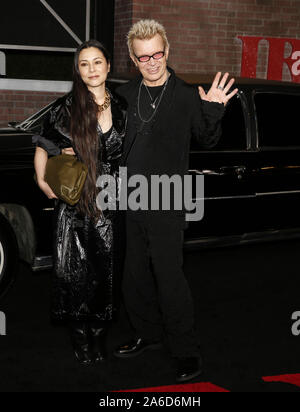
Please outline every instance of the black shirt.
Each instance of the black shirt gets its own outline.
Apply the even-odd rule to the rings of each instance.
[[[137,98],[135,111],[135,115],[137,134],[135,141],[127,161],[128,174],[129,176],[134,174],[144,172],[144,158],[148,148],[151,144],[150,131],[157,113],[159,110],[159,102],[164,85],[160,86],[155,86],[146,88],[146,86],[142,84],[140,95],[140,99]],[[151,106],[151,103],[155,103],[155,108]]]
[[[138,107],[140,115],[140,117],[138,114],[138,118],[137,121],[140,125],[145,122],[142,122],[141,118],[147,122],[144,123],[148,123],[148,121],[151,117],[155,110],[156,106],[158,111],[159,110],[159,106],[157,106],[159,103],[160,96],[163,90],[163,86],[146,87],[144,84],[141,88],[140,101],[136,104],[140,103]],[[152,107],[153,102],[155,105],[155,107]]]

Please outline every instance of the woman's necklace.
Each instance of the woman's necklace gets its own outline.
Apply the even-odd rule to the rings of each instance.
[[[105,96],[103,104],[99,105],[98,106],[98,111],[101,112],[105,111],[110,105],[111,101],[110,94],[109,95],[107,88],[105,91]]]
[[[170,76],[169,75],[166,81],[165,80],[164,86],[160,94],[155,100],[151,105],[154,110],[152,114],[149,119],[146,120],[142,118],[140,111],[140,100],[141,88],[143,83],[143,79],[141,80],[139,88],[138,96],[138,100],[137,105],[138,113],[139,117],[142,122],[147,123],[151,121],[155,114],[158,108],[163,96],[167,86],[168,82]],[[150,94],[148,90],[146,85],[145,84],[147,92]],[[157,105],[155,105],[157,98],[158,100],[158,101]],[[152,100],[152,99],[151,95],[149,96],[151,97],[151,102]]]

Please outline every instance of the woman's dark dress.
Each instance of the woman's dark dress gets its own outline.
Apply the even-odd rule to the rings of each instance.
[[[54,264],[53,277],[52,314],[55,319],[84,320],[94,320],[107,321],[112,319],[114,304],[113,284],[117,269],[118,253],[115,246],[117,233],[116,220],[116,212],[108,210],[103,212],[103,216],[95,223],[87,216],[79,214],[77,207],[69,205],[60,200],[55,200],[55,207],[53,260]],[[34,136],[33,141],[39,146],[45,149],[49,155],[58,155],[62,149],[73,145],[69,135],[69,116],[71,101],[70,94],[58,100],[44,122],[40,135]],[[98,132],[99,140],[98,174],[110,174],[117,178],[118,159],[121,155],[122,139],[124,135],[126,110],[122,104],[111,96],[111,105],[113,120],[113,126],[108,132],[103,134],[99,125]]]

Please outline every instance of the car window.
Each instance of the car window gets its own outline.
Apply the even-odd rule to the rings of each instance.
[[[53,103],[51,103],[39,111],[15,126],[16,129],[19,129],[24,131],[28,131],[32,133],[39,133],[41,128],[42,123],[46,117],[47,114],[51,108],[51,107]]]
[[[228,102],[225,111],[222,121],[222,132],[221,137],[217,145],[210,149],[214,151],[225,150],[231,151],[232,150],[246,150],[247,146],[246,127],[245,122],[245,118],[240,96],[236,95]],[[197,143],[192,141],[191,144],[191,150],[199,151],[199,145],[197,148]]]
[[[285,147],[300,146],[300,136],[297,123],[299,117],[300,95],[283,93],[257,93],[254,97],[257,118],[258,132],[259,146],[264,147]]]

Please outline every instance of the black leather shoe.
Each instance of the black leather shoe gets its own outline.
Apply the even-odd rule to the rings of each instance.
[[[70,335],[73,348],[76,359],[83,365],[90,365],[92,362],[92,355],[90,351],[90,346],[88,338],[88,329],[86,324],[81,322],[72,322],[69,326]]]
[[[187,357],[185,358],[179,358],[177,359],[176,380],[178,382],[184,382],[190,380],[194,378],[202,373],[202,361],[200,357]]]
[[[139,355],[145,351],[148,350],[154,350],[159,349],[162,347],[162,343],[158,341],[146,341],[140,338],[128,342],[127,344],[122,345],[115,350],[113,355],[119,358],[125,358],[134,357]]]
[[[106,360],[107,355],[106,350],[106,328],[102,328],[92,327],[90,328],[91,332],[91,350],[93,361],[97,363]]]

